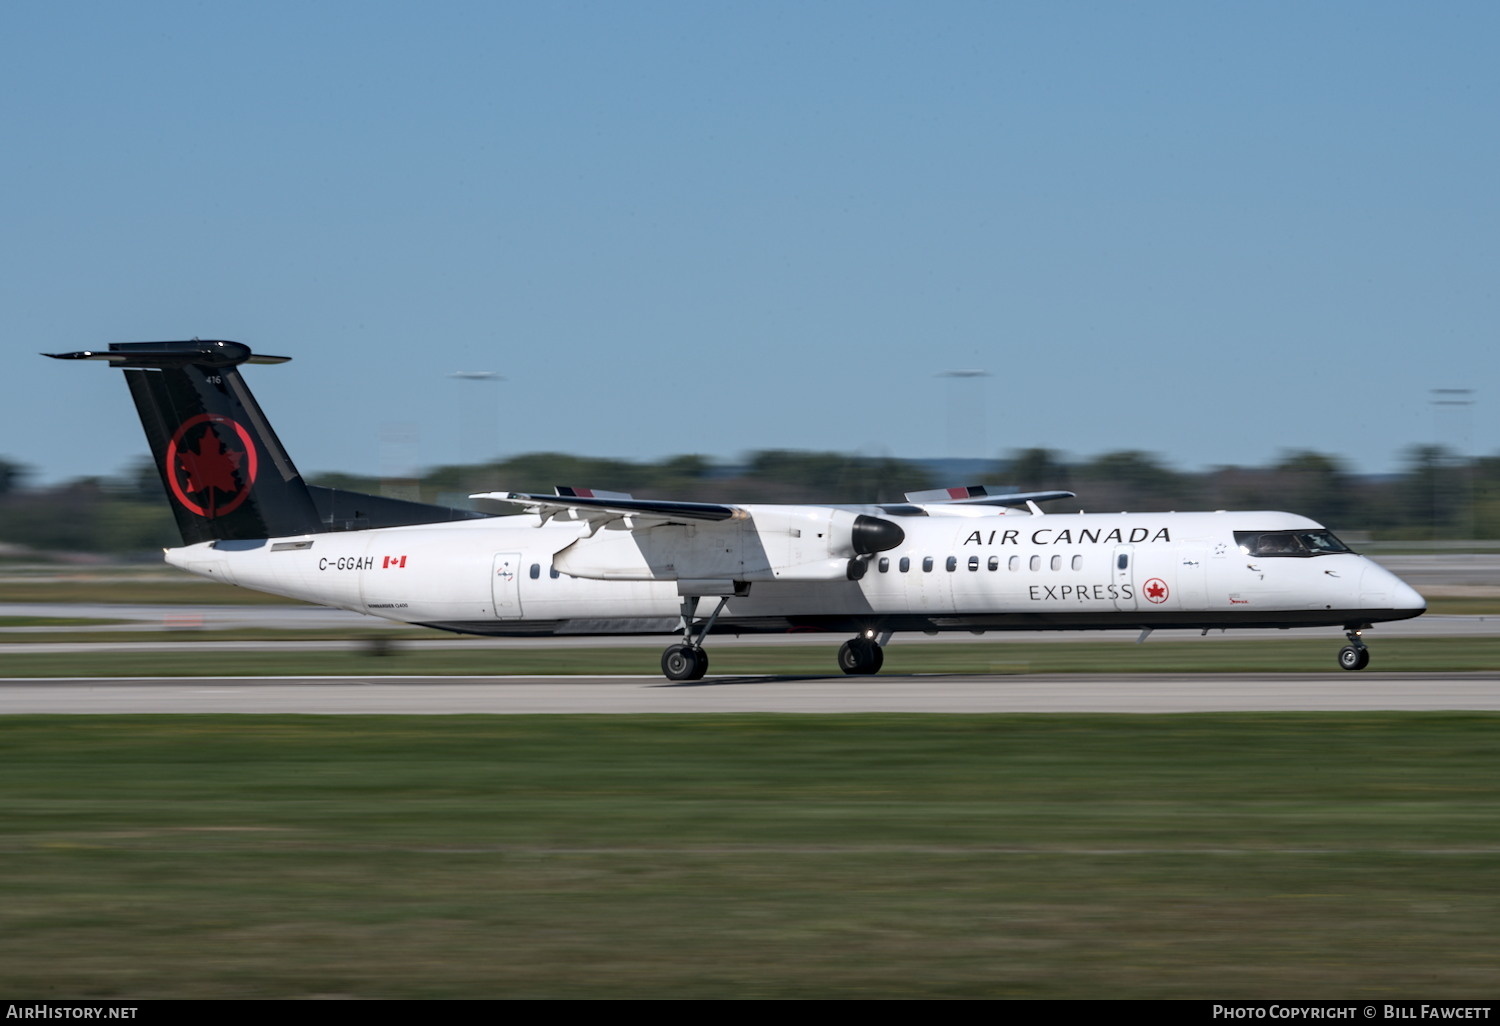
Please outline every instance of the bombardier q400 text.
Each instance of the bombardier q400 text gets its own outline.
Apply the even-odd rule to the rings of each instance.
[[[1337,655],[1341,668],[1359,670],[1370,660],[1360,633],[1374,623],[1419,616],[1426,604],[1416,591],[1309,519],[1284,512],[1045,514],[1036,503],[1071,496],[1069,491],[998,495],[977,487],[908,494],[906,502],[854,506],[721,504],[644,500],[616,493],[560,488],[555,495],[502,492],[474,496],[521,507],[518,515],[495,516],[305,485],[239,373],[240,364],[286,362],[228,340],[114,343],[106,350],[53,354],[59,359],[104,360],[124,370],[184,541],[164,558],[181,569],[256,590],[450,631],[483,635],[682,634],[662,655],[662,672],[672,680],[700,679],[709,668],[703,642],[714,632],[834,631],[852,635],[837,652],[844,673],[872,674],[883,665],[883,648],[897,631],[1273,628],[1342,626],[1349,642]]]

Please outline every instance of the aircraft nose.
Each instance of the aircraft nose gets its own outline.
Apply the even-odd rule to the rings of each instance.
[[[1394,607],[1398,609],[1426,612],[1427,604],[1424,597],[1409,585],[1397,578],[1394,599]]]
[[[1422,595],[1394,574],[1376,564],[1368,562],[1360,578],[1360,605],[1367,608],[1386,608],[1410,612],[1412,616],[1426,611],[1426,600]]]

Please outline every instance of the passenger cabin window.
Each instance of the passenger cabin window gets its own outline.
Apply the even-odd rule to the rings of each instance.
[[[885,573],[889,571],[890,562],[888,557],[881,557],[878,561],[878,572]]]
[[[956,570],[957,566],[957,558],[953,556],[948,556],[945,563],[947,572],[952,572]]]
[[[560,577],[560,572],[554,567],[549,569],[549,577],[555,580]]]
[[[1276,532],[1234,532],[1235,541],[1243,554],[1254,557],[1310,557],[1336,553],[1346,553],[1352,551],[1329,531],[1280,531]]]
[[[1059,571],[1062,567],[1062,557],[1059,555],[1053,555],[1050,560],[1050,566],[1053,571]]]
[[[1017,555],[1010,555],[1008,562],[1008,569],[1013,572],[1020,570],[1020,557]]]
[[[898,566],[900,572],[905,573],[909,571],[910,567],[910,557],[901,557]]]
[[[934,565],[933,557],[924,557],[922,564],[922,568],[924,572],[931,572]]]
[[[1083,559],[1082,555],[1073,555],[1071,562],[1071,570],[1078,571],[1082,569]]]
[[[1032,571],[1037,571],[1041,569],[1041,557],[1038,555],[1031,555],[1029,562],[1029,569]]]
[[[529,573],[530,578],[534,580],[539,579],[540,575],[540,565],[536,563],[531,565]]]
[[[999,556],[993,555],[988,558],[987,569],[990,571],[998,571],[999,567]]]

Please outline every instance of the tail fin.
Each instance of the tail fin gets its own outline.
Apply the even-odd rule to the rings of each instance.
[[[290,358],[254,355],[248,346],[233,341],[197,340],[114,344],[106,351],[45,354],[60,359],[106,360],[124,371],[185,544],[217,540],[249,540],[326,531],[308,489],[237,370],[241,363],[282,363]]]

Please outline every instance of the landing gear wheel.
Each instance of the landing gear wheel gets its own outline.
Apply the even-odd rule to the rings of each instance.
[[[881,646],[871,639],[859,636],[843,644],[838,652],[838,661],[841,671],[851,675],[868,675],[877,673],[883,664],[884,655]]]
[[[1338,661],[1341,668],[1348,671],[1362,670],[1368,665],[1370,657],[1369,650],[1362,646],[1349,645],[1341,649],[1338,655]]]
[[[668,647],[664,652],[661,661],[662,673],[670,680],[677,681],[701,679],[706,673],[708,668],[708,658],[706,652],[699,648],[679,644]]]

